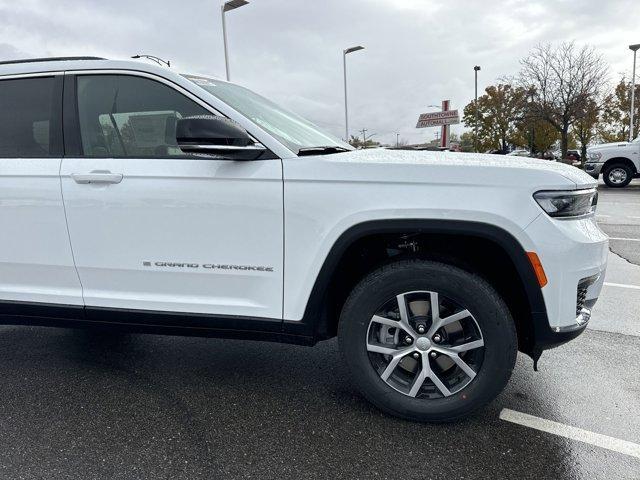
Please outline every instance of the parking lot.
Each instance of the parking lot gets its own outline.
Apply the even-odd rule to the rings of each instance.
[[[640,249],[640,180],[627,189],[613,191],[602,186],[598,214],[599,225],[612,237],[609,268],[604,289],[587,332],[572,343],[544,354],[536,374],[529,358],[521,355],[508,388],[493,404],[470,419],[453,425],[423,425],[399,420],[380,413],[357,394],[342,365],[336,341],[324,342],[315,348],[242,341],[135,335],[116,335],[59,329],[0,326],[0,478],[20,479],[229,478],[522,478],[597,478],[640,479]],[[514,423],[520,413],[528,414],[529,427]]]

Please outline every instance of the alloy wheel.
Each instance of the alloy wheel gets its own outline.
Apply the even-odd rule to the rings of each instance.
[[[482,366],[485,347],[481,329],[470,311],[450,298],[433,291],[413,291],[401,294],[385,302],[372,317],[368,326],[366,345],[371,364],[383,381],[396,390],[410,397],[432,399],[448,397],[466,388],[476,377]]]

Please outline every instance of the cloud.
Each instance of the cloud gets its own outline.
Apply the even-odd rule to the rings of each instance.
[[[232,78],[288,107],[342,137],[344,126],[342,68],[342,49],[362,43],[367,49],[348,56],[351,133],[365,127],[380,140],[393,143],[396,131],[412,142],[434,138],[435,129],[415,130],[417,116],[429,106],[450,98],[453,108],[462,109],[473,97],[473,65],[481,65],[480,90],[504,76],[517,73],[519,62],[537,42],[570,40],[593,44],[610,64],[612,77],[631,68],[631,57],[626,45],[639,42],[637,26],[640,22],[640,11],[634,1],[556,0],[534,1],[517,0],[453,1],[411,0],[252,0],[250,5],[227,14]],[[20,3],[0,0],[0,57],[79,55],[96,55],[122,59],[137,53],[149,53],[170,59],[178,70],[222,76],[224,72],[219,4],[211,0],[168,1],[94,0],[24,0]]]

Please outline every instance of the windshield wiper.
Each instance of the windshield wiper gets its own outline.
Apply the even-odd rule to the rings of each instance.
[[[316,147],[307,147],[299,149],[298,156],[302,156],[319,155],[339,153],[349,151],[349,149],[343,147],[337,146],[318,146]]]

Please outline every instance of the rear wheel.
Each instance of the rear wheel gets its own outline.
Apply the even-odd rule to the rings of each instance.
[[[396,416],[419,421],[451,421],[465,416],[491,401],[506,385],[514,366],[517,350],[517,336],[509,310],[493,288],[482,278],[451,265],[428,261],[411,260],[393,263],[374,272],[361,281],[348,298],[341,315],[338,334],[341,348],[355,383],[364,396],[381,409]]]
[[[603,179],[606,185],[613,188],[617,188],[626,187],[631,181],[633,177],[633,171],[629,166],[622,163],[617,163],[612,165],[608,165],[603,172]]]

